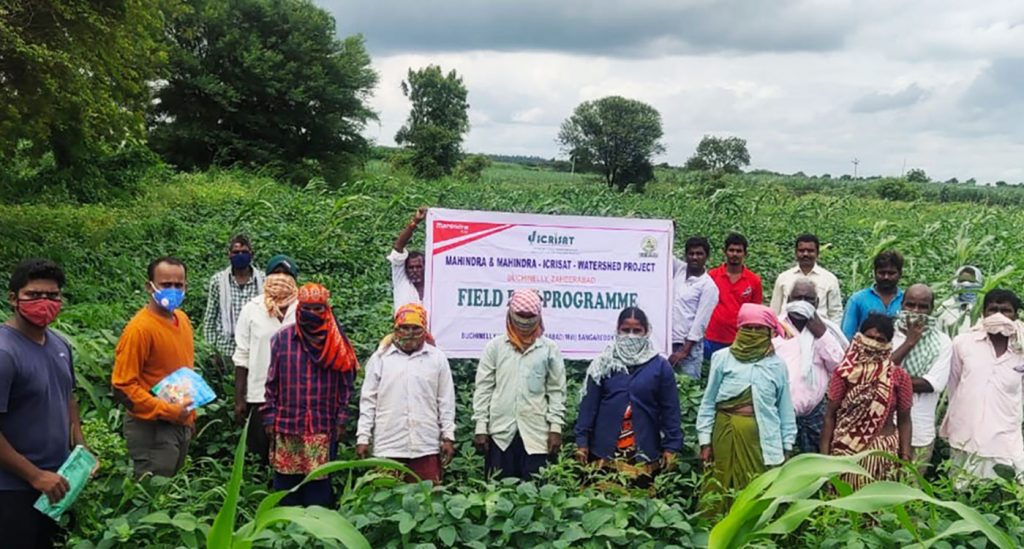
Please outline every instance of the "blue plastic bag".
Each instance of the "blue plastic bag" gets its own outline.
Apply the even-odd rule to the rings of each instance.
[[[89,480],[93,472],[99,464],[96,457],[82,446],[78,444],[56,473],[67,480],[70,487],[64,498],[52,505],[45,494],[41,494],[34,505],[35,508],[55,521],[59,519],[66,510],[72,506]]]
[[[190,368],[182,367],[170,374],[151,388],[152,393],[157,397],[173,404],[183,404],[189,401],[188,410],[194,410],[207,404],[216,399],[216,394],[200,375]]]

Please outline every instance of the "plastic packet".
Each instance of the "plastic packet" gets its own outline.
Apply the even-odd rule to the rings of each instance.
[[[216,394],[200,375],[190,368],[182,367],[170,374],[151,388],[152,393],[157,397],[172,404],[181,404],[190,403],[187,410],[194,410],[211,402],[216,398]]]
[[[33,507],[57,522],[64,512],[72,506],[88,482],[92,474],[98,466],[98,461],[96,457],[82,446],[78,445],[72,451],[69,456],[57,471],[58,474],[66,479],[70,487],[64,498],[52,505],[45,494],[41,494],[35,503]]]

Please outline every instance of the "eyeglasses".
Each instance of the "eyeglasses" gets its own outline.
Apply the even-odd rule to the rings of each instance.
[[[647,331],[643,328],[636,327],[632,328],[625,328],[619,329],[619,333],[623,335],[644,335]]]
[[[396,327],[396,331],[402,334],[409,335],[419,335],[424,332],[424,328],[419,326],[411,325],[401,325]]]
[[[52,301],[62,301],[62,292],[23,291],[21,295],[25,297],[19,297],[20,300],[31,301],[42,299],[46,299]]]

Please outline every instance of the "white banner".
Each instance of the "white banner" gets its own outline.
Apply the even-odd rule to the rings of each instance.
[[[648,315],[656,348],[670,354],[673,226],[670,220],[541,215],[441,209],[430,209],[427,216],[426,261],[424,300],[429,316],[429,327],[439,347],[451,358],[478,358],[489,339],[504,333],[508,298],[515,289],[530,288],[539,291],[545,302],[543,316],[545,335],[553,340],[568,359],[589,359],[598,355],[615,337],[617,316],[626,306],[639,306]]]

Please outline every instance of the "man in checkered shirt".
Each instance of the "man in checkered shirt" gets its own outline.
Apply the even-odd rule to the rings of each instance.
[[[250,240],[243,234],[236,234],[229,242],[228,249],[229,267],[212,275],[208,284],[208,294],[203,323],[203,333],[205,341],[215,348],[214,361],[222,373],[227,371],[226,364],[230,364],[230,360],[235,350],[234,332],[238,317],[244,305],[262,292],[264,277],[262,272],[252,268],[253,251]]]

